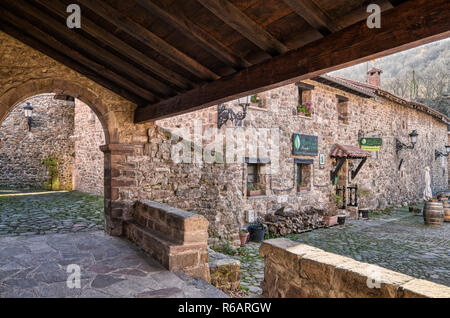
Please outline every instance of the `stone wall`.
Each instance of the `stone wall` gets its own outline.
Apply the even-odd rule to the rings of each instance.
[[[103,181],[104,167],[104,155],[100,150],[100,146],[105,144],[105,138],[102,126],[98,118],[91,108],[76,98],[75,103],[75,129],[74,133],[75,145],[75,155],[73,177],[74,190],[99,195],[103,195],[104,189]]]
[[[193,136],[180,140],[171,140],[170,133],[158,128],[149,130],[149,143],[144,146],[144,157],[132,159],[137,162],[137,182],[140,188],[137,197],[145,197],[205,215],[211,224],[210,233],[212,237],[235,237],[238,228],[248,223],[246,216],[247,211],[253,211],[258,215],[269,213],[283,206],[296,211],[309,211],[311,206],[329,215],[337,213],[331,194],[336,190],[329,178],[336,161],[329,157],[335,143],[358,146],[358,135],[369,137],[380,137],[384,140],[380,152],[372,154],[354,180],[345,180],[347,185],[356,184],[371,191],[368,197],[360,197],[360,204],[373,208],[383,208],[421,199],[424,188],[424,166],[430,166],[432,174],[432,188],[434,192],[447,189],[448,169],[442,169],[441,162],[434,159],[434,149],[443,149],[447,141],[447,132],[445,123],[425,113],[394,102],[385,98],[365,98],[312,81],[305,81],[315,87],[308,95],[315,114],[310,118],[296,114],[299,96],[298,89],[294,84],[271,90],[264,94],[264,108],[251,107],[243,124],[244,128],[266,128],[279,130],[279,170],[275,173],[269,173],[270,165],[266,165],[262,172],[266,188],[265,196],[246,197],[246,163],[224,163],[208,164],[195,161],[196,155],[192,156],[193,163],[176,164],[171,161],[171,148],[190,140],[204,147],[208,146],[209,137],[203,140]],[[292,136],[293,132],[318,136],[319,144],[319,154],[325,154],[325,165],[320,168],[318,156],[292,156]],[[313,159],[311,185],[307,191],[296,192],[295,169],[294,158]],[[198,111],[186,121],[181,115],[175,120],[166,120],[159,124],[178,133],[173,127],[187,127],[192,131],[193,119],[218,118],[210,114],[215,109],[211,107],[204,111]],[[347,125],[338,121],[337,94],[348,98],[348,109],[349,119]],[[404,149],[397,155],[395,145],[397,139],[409,145],[408,135],[413,129],[419,133],[418,142],[414,149]],[[351,163],[356,168],[359,160],[348,160],[344,171],[349,171]],[[237,101],[231,101],[230,105],[238,112]],[[235,129],[229,123],[220,130],[224,134],[226,128]],[[247,149],[253,142],[247,137]],[[206,127],[202,121],[199,127]],[[250,156],[248,150],[243,156]],[[132,192],[128,192],[128,196],[133,197]]]
[[[131,212],[128,216],[125,225],[125,236],[143,249],[151,255],[164,266],[171,271],[182,270],[189,275],[201,278],[209,282],[210,278],[207,243],[208,235],[207,231],[208,227],[208,223],[204,217],[154,202],[146,200],[138,200],[133,206]]]
[[[0,187],[19,188],[35,188],[40,189],[44,188],[44,184],[48,179],[48,168],[43,164],[43,160],[50,157],[56,160],[60,190],[72,190],[72,176],[74,148],[74,141],[72,137],[74,128],[74,107],[73,103],[53,99],[55,94],[44,94],[34,96],[23,101],[16,105],[0,125]],[[30,132],[28,129],[27,120],[24,116],[24,107],[28,101],[34,107]]]
[[[326,252],[320,249],[285,239],[265,240],[260,249],[260,255],[265,259],[264,280],[262,284],[263,296],[273,298],[296,297],[313,298],[371,298],[375,297],[388,298],[450,298],[450,287],[415,278],[374,265],[356,261],[350,258]]]

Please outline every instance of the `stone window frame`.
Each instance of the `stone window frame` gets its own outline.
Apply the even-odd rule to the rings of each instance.
[[[348,125],[350,121],[349,101],[350,100],[346,97],[341,95],[336,94],[337,102],[336,106],[337,104],[338,123],[341,124]],[[341,121],[340,117],[341,115],[343,119]]]
[[[312,119],[317,111],[317,109],[315,110],[313,105],[312,102],[312,91],[314,90],[314,86],[306,83],[300,82],[296,83],[296,84],[298,92],[298,99],[297,104],[293,112],[296,116],[307,119]],[[310,116],[300,115],[297,110],[297,105],[302,104],[304,103],[310,103],[313,112]]]
[[[267,173],[263,173],[263,170],[270,168],[270,163],[271,163],[269,158],[250,158],[246,157],[244,160],[244,170],[243,177],[244,181],[243,194],[244,198],[259,198],[266,197],[270,191],[269,186],[269,182]],[[257,170],[257,178],[258,182],[261,186],[262,193],[259,195],[250,196],[248,193],[247,183],[248,181],[248,165],[255,165]]]
[[[312,191],[313,182],[314,176],[314,160],[312,159],[300,158],[294,158],[294,179],[295,191],[297,194],[304,193]],[[302,189],[300,190],[298,186],[299,182],[303,183],[305,172],[307,172],[307,188],[306,190]],[[302,180],[299,180],[300,175],[302,175]],[[299,169],[301,166],[302,170]],[[309,170],[310,171],[305,171],[305,170]]]

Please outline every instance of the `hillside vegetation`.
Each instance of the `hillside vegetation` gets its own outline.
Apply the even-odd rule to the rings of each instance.
[[[450,97],[449,81],[450,59],[450,39],[445,39],[375,60],[330,73],[330,75],[338,76],[363,82],[366,82],[366,71],[374,66],[383,70],[381,78],[381,88],[403,98],[423,103],[449,116],[450,116]]]

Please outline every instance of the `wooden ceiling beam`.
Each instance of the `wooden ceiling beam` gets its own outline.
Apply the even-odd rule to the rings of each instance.
[[[123,77],[127,77],[140,86],[148,90],[153,95],[161,97],[173,96],[177,93],[171,88],[150,76],[133,65],[123,60],[109,51],[99,46],[95,43],[85,38],[81,34],[70,29],[63,23],[56,20],[49,15],[40,10],[23,0],[2,0],[2,4],[6,5],[10,8],[18,10],[29,17],[34,19],[39,22],[40,29],[46,28],[52,31],[49,35],[57,38],[64,39],[64,42],[71,42],[70,50],[80,49],[92,56],[101,56],[101,60],[112,69],[121,73]]]
[[[219,76],[195,60],[171,45],[125,15],[109,5],[99,0],[94,1],[90,0],[79,0],[78,3],[88,8],[96,14],[104,19],[119,29],[125,32],[137,40],[148,46],[163,56],[182,67],[194,75],[203,80],[210,81],[218,79]]]
[[[19,29],[4,22],[4,12],[2,12],[2,17],[0,17],[0,30],[6,33],[29,46],[63,64],[75,71],[85,76],[91,80],[132,102],[138,105],[144,105],[149,98],[144,98],[136,94],[136,91],[133,87],[127,88],[125,83],[121,83],[119,79],[113,76],[110,79],[105,77],[109,75],[107,71],[103,72],[99,72],[99,70],[92,70],[79,63],[77,59],[73,59],[59,52],[52,47],[48,45],[48,41],[42,42],[31,36]]]
[[[208,33],[189,19],[181,12],[173,7],[174,5],[164,7],[161,7],[151,0],[135,0],[139,5],[147,10],[181,32],[185,36],[196,42],[196,44],[200,46],[214,56],[229,66],[235,69],[241,69],[245,67],[249,67],[251,64],[247,61],[239,56]]]
[[[216,16],[247,39],[271,55],[277,55],[285,53],[289,50],[286,46],[274,37],[261,26],[252,20],[235,6],[226,0],[196,0],[199,2]]]
[[[310,25],[314,28],[318,30],[321,34],[325,36],[331,33],[338,31],[338,27],[313,1],[309,0],[283,0],[290,8],[300,16]]]
[[[184,78],[180,75],[154,61],[145,55],[111,33],[107,32],[85,16],[82,17],[82,28],[91,35],[95,37],[100,41],[103,41],[122,55],[139,64],[147,68],[155,74],[170,83],[178,87],[182,90],[187,90],[196,87],[194,83]],[[46,0],[34,0],[43,6],[48,10],[64,18],[67,18],[66,7],[68,6],[59,0],[53,0],[50,2]]]
[[[0,18],[1,20],[6,22],[21,32],[27,33],[30,36],[43,43],[45,43],[61,54],[66,56],[82,64],[93,72],[96,72],[111,81],[116,82],[122,86],[133,92],[144,100],[156,102],[157,100],[153,94],[142,88],[136,85],[130,81],[115,73],[108,68],[104,66],[92,61],[63,43],[41,30],[35,25],[26,20],[19,17],[10,12],[4,10]]]
[[[369,60],[398,52],[450,36],[450,2],[446,0],[411,0],[383,13],[383,27],[379,29],[369,29],[365,21],[361,21],[335,33],[281,56],[277,57],[211,83],[203,85],[197,88],[159,103],[136,109],[135,114],[135,122],[140,123],[164,118],[192,111],[211,106],[247,95],[271,89],[320,75],[324,73],[350,66]]]
[[[334,25],[337,25],[339,30],[344,28],[357,22],[367,19],[370,13],[367,12],[367,6],[362,6],[335,20],[333,22]],[[376,4],[380,6],[381,12],[391,9],[394,7],[389,0],[371,0],[369,4]]]

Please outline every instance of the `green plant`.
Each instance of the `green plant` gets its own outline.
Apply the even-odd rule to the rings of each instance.
[[[249,182],[248,181],[247,186],[248,191],[253,191],[260,190],[261,188],[259,184],[251,182]]]
[[[50,156],[48,157],[47,157],[42,160],[42,164],[46,166],[48,170],[49,179],[44,183],[44,187],[48,190],[59,190],[59,186],[58,165],[58,161],[54,158]]]
[[[222,244],[221,248],[221,252],[224,254],[234,256],[236,253],[236,251],[231,244],[230,241],[226,241]]]
[[[297,186],[300,187],[307,187],[307,184],[303,183],[298,183]]]
[[[333,199],[334,199],[337,206],[341,206],[341,205],[343,202],[342,197],[339,195],[335,193],[332,193]]]
[[[245,229],[241,229],[239,232],[239,234],[247,234],[248,232],[249,231]]]
[[[261,103],[261,99],[257,94],[253,94],[255,95],[252,95],[250,99],[251,103],[261,104],[259,103]]]
[[[315,113],[312,110],[311,105],[310,103],[306,103],[304,104],[299,104],[297,107],[297,111],[299,114],[303,114],[308,117]]]

